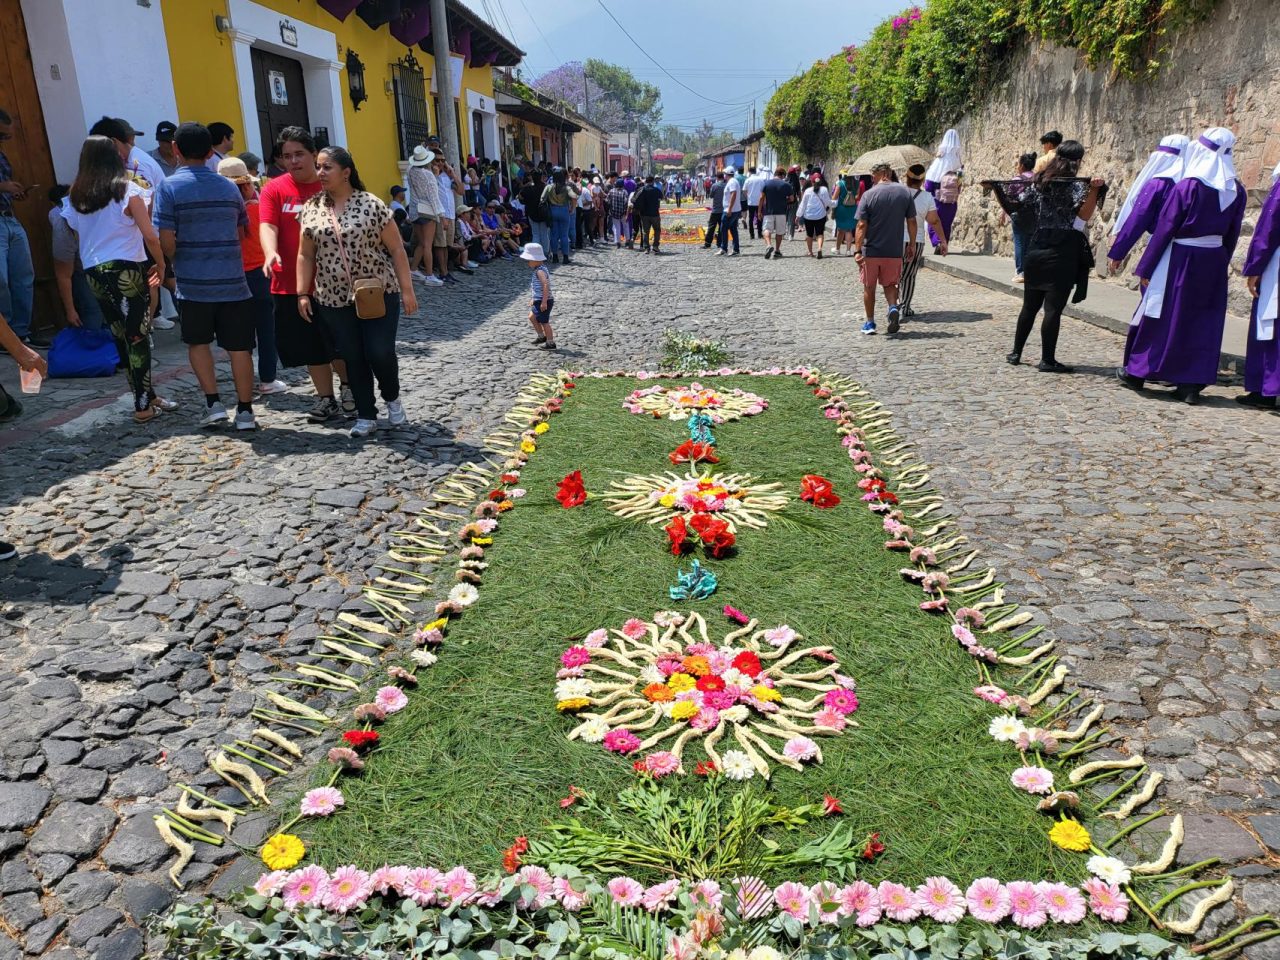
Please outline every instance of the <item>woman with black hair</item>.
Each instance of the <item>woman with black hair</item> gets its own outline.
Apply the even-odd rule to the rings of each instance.
[[[799,203],[806,187],[802,184],[798,165],[792,165],[787,174],[787,179],[792,188],[791,199],[787,204],[786,220],[788,239],[793,239],[796,227]]]
[[[1075,303],[1085,298],[1089,270],[1093,268],[1093,255],[1083,228],[1105,195],[1106,186],[1100,178],[1089,180],[1076,177],[1085,149],[1078,141],[1064,141],[1058,148],[1054,160],[1030,180],[982,181],[983,188],[995,190],[996,199],[1007,214],[1034,218],[1035,228],[1023,257],[1024,302],[1016,327],[1013,349],[1006,358],[1010,364],[1019,365],[1024,347],[1040,309],[1045,310],[1041,329],[1042,353],[1038,369],[1043,372],[1072,373],[1074,369],[1057,361],[1056,352],[1062,312],[1076,287]]]
[[[318,175],[322,190],[306,201],[298,218],[301,235],[297,266],[298,290],[310,290],[314,278],[315,295],[299,295],[298,312],[309,322],[315,313],[332,335],[338,354],[346,361],[349,382],[357,408],[357,418],[349,436],[363,438],[377,429],[377,409],[373,391],[375,376],[392,427],[408,422],[400,397],[396,337],[402,304],[406,314],[416,313],[417,303],[403,243],[389,208],[377,196],[365,190],[349,151],[332,145],[317,154]],[[366,286],[370,280],[381,287],[381,294],[357,301],[357,286]]]
[[[563,167],[556,167],[552,174],[551,182],[544,188],[541,199],[549,213],[551,257],[553,263],[570,263],[570,252],[572,237],[572,227],[578,194],[577,187],[568,181],[567,172]]]
[[[134,397],[133,420],[144,424],[177,404],[157,397],[152,385],[150,334],[150,286],[159,286],[163,279],[163,266],[147,266],[145,254],[150,253],[154,264],[163,265],[166,260],[146,205],[146,191],[128,177],[115,143],[106,136],[89,136],[82,146],[77,175],[70,188],[69,201],[59,212],[76,234],[85,276],[116,343],[123,368]]]

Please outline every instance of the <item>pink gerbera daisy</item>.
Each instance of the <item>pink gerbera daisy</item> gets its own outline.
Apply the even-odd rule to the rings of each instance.
[[[636,906],[640,903],[644,893],[644,887],[637,881],[629,877],[617,877],[608,882],[607,889],[616,904],[622,907]]]
[[[585,890],[579,891],[574,889],[570,880],[560,877],[553,880],[553,894],[565,909],[572,912],[581,909],[587,902],[589,897]]]
[[[273,897],[282,889],[289,875],[287,871],[277,870],[262,875],[254,884],[255,893],[268,897]]]
[[[779,647],[785,646],[795,639],[797,633],[787,625],[784,625],[764,631],[764,638],[772,645]]]
[[[978,920],[991,923],[998,923],[1008,915],[1010,910],[1010,899],[1007,889],[995,878],[981,878],[974,881],[966,891],[966,900],[970,914]]]
[[[847,715],[857,710],[859,705],[857,697],[853,692],[842,688],[836,688],[828,691],[824,697],[823,703],[826,708],[842,715]]]
[[[292,911],[301,906],[318,905],[321,901],[330,878],[324,868],[317,865],[311,865],[289,875],[282,888],[285,909]]]
[[[1061,882],[1045,882],[1038,885],[1038,889],[1045,904],[1048,914],[1055,922],[1071,924],[1080,922],[1086,914],[1086,902],[1079,890]]]
[[[961,624],[957,623],[951,627],[951,631],[954,637],[962,646],[969,647],[976,645],[977,641],[975,636],[969,629]]]
[[[408,699],[404,692],[397,686],[389,685],[378,689],[375,695],[374,702],[388,715],[398,712],[408,705]]]
[[[450,906],[466,900],[476,893],[477,887],[474,875],[463,866],[457,866],[444,874],[440,881],[439,890],[442,896],[448,898]]]
[[[403,895],[420,906],[428,906],[435,902],[438,890],[443,876],[440,871],[431,867],[419,867],[409,870],[404,880],[402,891]]]
[[[547,870],[541,867],[533,865],[526,865],[519,870],[516,877],[521,887],[526,886],[532,887],[535,895],[531,901],[522,895],[517,902],[517,906],[523,909],[540,909],[550,900],[553,894],[553,879]]]
[[[884,913],[892,920],[900,922],[908,922],[917,918],[921,911],[921,901],[914,891],[904,885],[885,880],[880,883],[877,891]]]
[[[603,646],[607,641],[607,631],[603,629],[598,629],[589,633],[583,640],[583,646],[589,649],[597,649]]]
[[[829,708],[825,708],[817,713],[814,717],[814,725],[820,727],[833,730],[837,732],[843,731],[848,722],[843,714]]]
[[[1012,785],[1019,789],[1032,794],[1047,794],[1053,791],[1054,779],[1052,772],[1038,766],[1024,766],[1015,770],[1011,776]]]
[[[802,884],[792,881],[783,883],[773,890],[773,897],[779,909],[802,921],[807,920],[811,901],[809,888]]]
[[[589,663],[591,657],[590,650],[584,646],[571,646],[562,653],[561,658],[562,665],[567,668],[583,667]]]
[[[372,887],[369,874],[353,865],[348,865],[337,868],[330,878],[323,900],[323,906],[334,912],[344,914],[363,906],[372,892]]]
[[[744,919],[759,919],[769,911],[773,904],[772,891],[759,877],[737,877],[737,913]]]
[[[823,923],[833,923],[838,921],[843,914],[840,898],[841,890],[833,883],[824,881],[814,884],[809,891],[810,902],[819,909],[819,921]]]
[[[637,640],[645,636],[648,631],[648,625],[643,621],[636,618],[631,618],[626,621],[623,626],[621,631],[628,639]]]
[[[680,883],[678,879],[671,879],[651,886],[644,891],[641,902],[645,909],[651,912],[657,912],[667,907],[676,896]]]
[[[916,890],[922,904],[921,908],[926,915],[942,923],[957,923],[965,914],[965,900],[959,888],[951,881],[944,877],[930,877]]]
[[[715,911],[720,909],[723,899],[723,894],[720,884],[714,880],[701,880],[694,884],[691,893],[695,906],[700,906]]]
[[[985,685],[974,688],[974,694],[988,702],[997,705],[1003,705],[1008,699],[1008,695],[1004,690],[997,686],[991,685]]]
[[[636,750],[640,744],[640,738],[628,730],[619,728],[609,731],[603,739],[603,745],[609,751],[627,754]]]
[[[407,867],[385,865],[373,871],[370,882],[374,892],[384,895],[389,894],[401,895],[409,872]]]
[[[1015,924],[1026,929],[1034,929],[1043,925],[1047,919],[1046,905],[1035,884],[1027,881],[1013,881],[1008,884],[1008,888],[1012,918]]]
[[[843,888],[839,893],[841,911],[846,915],[854,916],[859,927],[873,926],[880,919],[882,912],[879,896],[875,888],[865,881],[859,880]]]
[[[681,761],[675,754],[669,751],[657,751],[646,758],[644,762],[646,771],[657,780],[675,773],[680,769]]]
[[[1089,908],[1094,914],[1107,921],[1119,923],[1127,919],[1129,911],[1129,900],[1117,885],[1108,883],[1098,878],[1091,878],[1082,885],[1082,889],[1089,895]]]
[[[788,740],[783,749],[783,755],[790,759],[802,762],[813,759],[818,754],[818,746],[812,739],[802,736],[796,736]]]
[[[325,786],[312,789],[303,795],[300,805],[300,813],[304,816],[329,816],[345,803],[344,798],[339,789]]]

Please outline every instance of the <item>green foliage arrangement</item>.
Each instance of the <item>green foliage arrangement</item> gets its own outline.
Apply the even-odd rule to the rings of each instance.
[[[732,356],[723,342],[712,339],[700,337],[686,331],[667,329],[664,333],[663,356],[660,369],[671,372],[690,372],[723,368],[732,364]]]
[[[1218,0],[1029,0],[1017,5],[1003,0],[932,0],[922,9],[916,6],[880,23],[861,47],[848,47],[780,86],[765,110],[765,130],[784,155],[816,158],[863,151],[889,143],[931,143],[940,131],[983,100],[1001,78],[1012,51],[1028,41],[1047,41],[1079,49],[1089,67],[1109,65],[1115,75],[1141,81],[1157,74],[1170,31],[1209,17]]]

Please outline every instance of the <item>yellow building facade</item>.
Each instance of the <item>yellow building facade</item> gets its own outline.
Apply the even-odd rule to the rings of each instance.
[[[225,122],[235,130],[234,152],[251,151],[268,160],[278,131],[293,124],[308,128],[320,143],[340,144],[351,150],[369,188],[380,193],[402,179],[406,155],[429,135],[439,133],[439,110],[454,109],[460,141],[450,152],[456,158],[501,156],[492,70],[519,64],[523,52],[459,0],[446,0],[451,56],[449,89],[436,91],[428,0],[146,0],[1,0],[20,6],[50,154],[60,181],[73,175],[80,145],[89,126],[101,116],[123,117],[139,130],[138,147],[152,150],[158,122]]]

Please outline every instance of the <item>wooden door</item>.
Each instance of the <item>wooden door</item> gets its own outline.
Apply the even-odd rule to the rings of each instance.
[[[14,179],[25,185],[37,187],[22,201],[14,202],[13,209],[29,238],[36,277],[33,317],[33,330],[62,326],[63,314],[54,279],[48,211],[52,208],[45,195],[56,181],[21,8],[18,0],[0,0],[0,106],[13,118],[13,138],[0,145],[12,167]]]
[[[275,54],[255,47],[250,50],[255,84],[255,97],[264,156],[268,156],[281,130],[288,126],[299,126],[311,131],[307,106],[302,66],[298,60]]]

